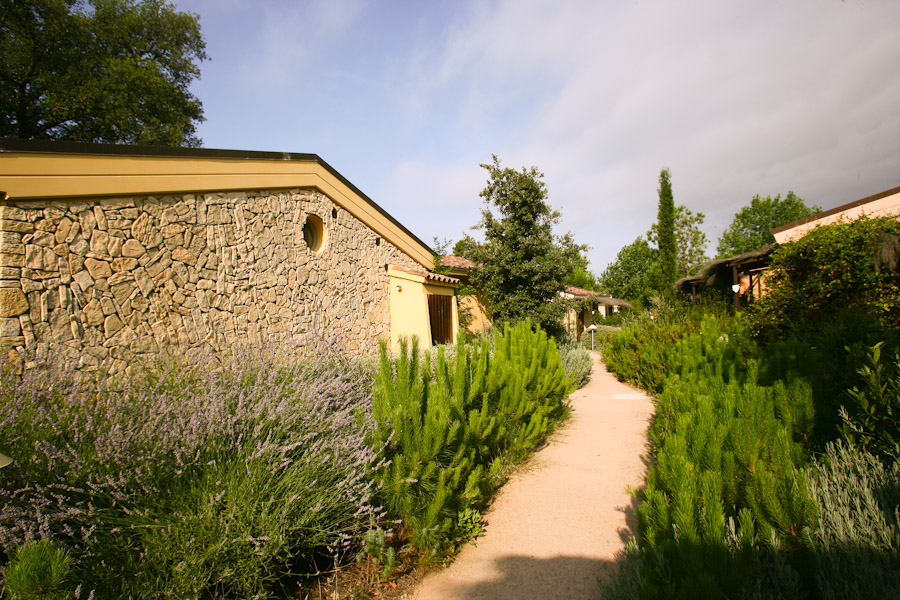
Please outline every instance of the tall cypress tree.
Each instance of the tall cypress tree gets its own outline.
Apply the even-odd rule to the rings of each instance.
[[[676,278],[676,266],[677,252],[675,232],[675,207],[671,184],[671,174],[667,168],[663,168],[660,173],[658,195],[659,193],[657,232],[658,252],[658,267],[660,278],[659,284],[660,292],[664,295],[669,295]]]

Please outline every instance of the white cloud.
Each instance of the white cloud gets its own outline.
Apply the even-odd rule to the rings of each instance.
[[[420,85],[410,91],[422,106],[443,95],[432,105],[446,111],[448,95],[455,100],[452,113],[429,115],[477,141],[493,136],[494,148],[508,166],[537,165],[546,173],[553,203],[562,208],[565,221],[579,239],[594,246],[594,267],[599,269],[656,218],[656,177],[661,166],[672,168],[676,201],[706,214],[713,252],[717,235],[753,194],[784,194],[791,188],[812,203],[835,205],[900,184],[900,74],[899,4],[852,2],[748,3],[693,2],[669,3],[527,2],[511,0],[471,7],[454,24],[433,63],[421,63]]]
[[[256,91],[257,96],[268,95],[310,84],[310,72],[319,61],[337,48],[361,15],[365,6],[362,0],[307,0],[300,2],[284,0],[260,2],[248,2],[242,6],[242,16],[248,21],[246,29],[237,27],[228,43],[238,49],[238,59],[233,72],[245,89]],[[250,22],[259,22],[251,28]]]
[[[563,211],[563,228],[592,246],[593,269],[599,270],[655,220],[657,176],[663,166],[671,167],[676,202],[706,213],[712,252],[718,234],[754,194],[773,195],[791,190],[826,209],[900,184],[900,2],[848,0],[750,1],[687,0],[679,1],[513,0],[425,3],[349,0],[179,1],[179,7],[199,12],[214,61],[204,65],[203,99],[210,119],[200,133],[232,140],[238,133],[243,147],[319,152],[427,243],[434,236],[456,238],[478,220],[485,174],[478,166],[496,152],[507,167],[536,166],[546,174],[552,204]]]
[[[413,159],[398,164],[384,177],[383,183],[372,190],[372,198],[389,212],[399,218],[401,222],[424,242],[431,245],[434,238],[457,241],[466,233],[473,234],[469,229],[480,220],[480,210],[483,204],[478,194],[484,186],[486,172],[478,166],[478,160],[462,161],[451,164],[444,162],[438,163],[424,159]]]

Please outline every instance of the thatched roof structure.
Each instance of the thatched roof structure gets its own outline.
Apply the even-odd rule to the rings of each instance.
[[[676,289],[690,295],[694,290],[705,288],[719,288],[726,289],[733,283],[735,271],[742,273],[766,267],[769,263],[771,253],[779,246],[776,242],[753,251],[711,261],[704,266],[696,275],[680,279],[674,283]]]

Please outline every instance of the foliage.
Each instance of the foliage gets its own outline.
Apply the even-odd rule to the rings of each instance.
[[[0,0],[0,78],[5,92],[0,96],[0,136],[78,141],[176,146],[200,146],[194,124],[203,120],[201,102],[190,91],[190,83],[199,76],[199,62],[207,58],[197,15],[179,12],[165,0],[51,0]]]
[[[350,540],[377,512],[370,499],[375,490],[367,475],[376,458],[356,426],[358,412],[366,410],[372,389],[369,371],[322,346],[303,351],[288,344],[256,349],[237,348],[228,353],[195,353],[144,365],[143,376],[126,381],[85,380],[43,356],[30,360],[36,364],[24,369],[22,363],[0,365],[0,435],[4,451],[18,458],[15,464],[0,471],[0,561],[29,539],[53,539],[68,548],[85,591],[95,590],[97,598],[142,597],[269,597],[279,592],[284,576],[312,571],[314,558],[322,553],[344,554]]]
[[[842,432],[844,437],[855,446],[878,455],[898,457],[898,445],[900,445],[900,356],[895,357],[893,364],[882,362],[881,351],[884,343],[879,343],[872,347],[865,363],[857,370],[862,388],[855,386],[846,393],[851,401],[849,407],[841,407],[841,415],[843,422]]]
[[[703,314],[698,311],[692,311],[683,318],[674,312],[657,310],[652,321],[649,313],[643,313],[625,322],[616,335],[602,336],[601,351],[608,369],[621,380],[637,385],[653,393],[658,393],[662,391],[667,373],[667,367],[672,351],[672,344],[695,331],[699,325]]]
[[[890,218],[862,218],[816,228],[800,239],[783,245],[773,253],[771,267],[767,272],[767,294],[749,309],[753,330],[760,340],[768,344],[778,340],[795,339],[815,349],[818,359],[813,379],[819,412],[819,433],[827,439],[840,423],[838,412],[846,390],[856,384],[856,365],[862,362],[866,349],[884,341],[884,352],[895,354],[900,342],[900,222]]]
[[[473,252],[477,245],[477,243],[469,236],[464,236],[453,245],[453,255],[471,259]]]
[[[671,183],[671,175],[668,169],[663,168],[660,172],[658,194],[659,194],[658,213],[656,227],[656,241],[658,250],[657,277],[656,288],[663,295],[669,295],[676,278],[677,270],[677,246],[675,234],[675,207]]]
[[[637,301],[642,303],[642,299],[649,297],[651,270],[657,259],[657,251],[649,245],[640,235],[634,242],[623,247],[617,255],[616,260],[608,265],[599,278],[599,286],[615,297]]]
[[[811,388],[789,368],[763,368],[761,352],[751,340],[747,324],[739,318],[733,321],[692,312],[680,320],[665,310],[657,321],[634,320],[604,346],[605,358],[612,371],[624,366],[635,377],[649,379],[657,391],[656,416],[650,430],[653,458],[644,488],[636,493],[644,501],[638,509],[640,542],[623,571],[623,579],[610,585],[626,598],[639,586],[641,598],[739,597],[755,588],[764,597],[775,594],[774,590],[798,590],[803,586],[797,572],[802,566],[803,530],[816,524],[816,508],[807,490],[804,468],[809,455],[814,409]],[[785,380],[773,378],[774,372],[787,376]]]
[[[484,532],[484,518],[480,511],[473,508],[467,508],[457,515],[456,526],[453,536],[454,550],[468,543],[475,545],[475,540]]]
[[[585,348],[582,344],[576,343],[573,338],[571,342],[560,345],[559,350],[563,367],[567,377],[571,382],[573,387],[577,389],[583,387],[590,378],[593,364],[590,353]],[[590,336],[586,331],[583,335]]]
[[[822,208],[815,206],[807,207],[804,201],[790,190],[783,200],[779,194],[774,199],[769,196],[762,198],[758,195],[754,196],[750,205],[744,207],[736,213],[733,221],[723,233],[717,247],[718,257],[722,258],[756,250],[775,241],[772,229],[820,212]]]
[[[809,548],[818,596],[824,600],[856,600],[897,597],[900,592],[900,465],[895,455],[888,463],[865,450],[838,442],[828,445],[825,455],[814,462],[809,481],[810,493],[816,501],[820,518],[818,524],[809,534]]]
[[[683,205],[678,205],[675,210],[676,272],[678,277],[684,277],[694,274],[709,260],[705,253],[708,242],[707,236],[700,228],[706,218],[703,212],[694,213]],[[658,245],[658,223],[654,223],[647,235],[649,242]]]
[[[432,246],[432,258],[433,262],[432,267],[432,271],[439,274],[446,275],[450,273],[450,267],[445,266],[442,264],[443,258],[447,255],[450,242],[449,239],[440,240],[434,236]]]
[[[480,194],[488,207],[482,209],[482,221],[475,227],[484,230],[485,241],[481,244],[470,240],[471,250],[468,257],[480,265],[472,274],[472,283],[487,300],[495,324],[512,323],[528,318],[547,331],[555,332],[560,329],[565,307],[558,294],[564,289],[564,281],[579,262],[585,247],[575,244],[570,232],[560,237],[553,234],[553,226],[560,221],[560,213],[547,204],[547,187],[540,172],[534,167],[519,171],[501,167],[499,159],[494,155],[492,164],[481,164],[490,173],[487,185]],[[499,218],[490,211],[491,205],[499,211]]]
[[[380,567],[379,579],[384,582],[392,575],[397,565],[397,553],[395,548],[389,545],[388,541],[390,536],[384,529],[377,527],[367,531],[363,536],[363,549],[357,556],[357,564],[367,559],[367,571],[371,566]]]
[[[577,266],[572,271],[565,279],[564,284],[592,291],[600,291],[600,286],[595,275],[591,272],[583,267]]]
[[[494,333],[494,350],[486,339],[471,345],[457,344],[454,359],[448,359],[442,347],[433,363],[430,355],[420,356],[416,340],[402,343],[396,359],[392,359],[383,344],[373,403],[374,428],[369,439],[373,449],[383,449],[384,463],[376,469],[375,478],[382,486],[382,496],[390,517],[401,520],[400,532],[426,562],[440,557],[456,543],[461,519],[468,509],[477,508],[499,484],[505,465],[518,459],[541,442],[564,413],[569,386],[554,342],[541,330],[533,331],[527,321]]]
[[[650,430],[652,459],[645,487],[636,493],[644,502],[638,509],[639,543],[630,547],[618,576],[604,586],[605,598],[739,597],[744,598],[833,598],[894,597],[900,590],[898,547],[900,492],[897,476],[897,378],[892,366],[882,363],[881,351],[896,346],[896,267],[900,253],[896,221],[867,219],[823,228],[781,248],[767,296],[751,312],[735,315],[732,322],[708,316],[698,319],[693,308],[679,318],[664,310],[654,323],[643,317],[626,322],[620,333],[604,340],[604,357],[610,369],[658,394],[656,416]],[[845,412],[845,435],[868,450],[823,443],[834,437],[838,403],[852,402]],[[827,455],[810,465],[815,451],[823,449]],[[860,379],[849,380],[855,370]]]
[[[68,588],[67,581],[70,575],[71,559],[67,552],[45,539],[28,542],[15,553],[4,575],[4,590],[12,600],[60,600],[73,597],[73,590]]]

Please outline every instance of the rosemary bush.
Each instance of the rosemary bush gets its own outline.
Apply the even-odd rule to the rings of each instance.
[[[808,535],[818,597],[824,600],[861,600],[869,598],[887,598],[900,596],[900,464],[896,457],[884,461],[871,453],[839,441],[829,445],[824,456],[814,463],[809,481],[810,491],[819,508],[819,523]]]
[[[574,388],[580,388],[584,386],[590,378],[593,363],[590,354],[582,344],[573,341],[573,342],[560,345],[559,351],[564,369]]]

